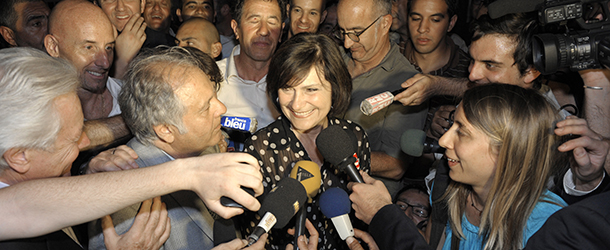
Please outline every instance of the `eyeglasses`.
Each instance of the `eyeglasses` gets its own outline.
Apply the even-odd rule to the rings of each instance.
[[[380,16],[374,21],[360,32],[345,32],[337,28],[333,33],[333,35],[337,38],[342,41],[344,41],[344,37],[347,35],[353,42],[359,42],[360,40],[359,36],[361,35],[374,24],[384,15]]]
[[[400,200],[395,202],[403,212],[410,208],[411,208],[411,212],[415,215],[421,218],[426,219],[429,217],[429,212],[427,208],[421,205],[412,205],[404,201]]]

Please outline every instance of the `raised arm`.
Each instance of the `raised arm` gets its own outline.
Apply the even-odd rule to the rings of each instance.
[[[180,190],[193,190],[198,194],[209,208],[221,216],[227,218],[242,213],[243,209],[223,207],[219,201],[221,196],[228,196],[252,211],[260,209],[260,203],[253,197],[239,187],[243,186],[253,188],[257,196],[263,193],[262,179],[257,162],[252,156],[242,153],[226,153],[176,160],[152,167],[71,177],[48,178],[23,182],[0,190],[0,200],[3,204],[0,208],[0,215],[3,219],[0,228],[0,240],[39,236],[69,226],[93,220],[140,201]]]

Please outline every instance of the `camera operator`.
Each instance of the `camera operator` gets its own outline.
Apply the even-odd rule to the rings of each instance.
[[[469,78],[447,78],[423,74],[419,74],[407,80],[401,87],[408,88],[394,98],[405,105],[416,105],[435,95],[446,95],[461,96],[469,87],[489,83],[504,83],[537,89],[554,104],[557,109],[566,104],[557,100],[569,100],[574,103],[573,97],[567,96],[561,91],[554,92],[547,86],[541,84],[539,79],[540,73],[534,66],[532,51],[532,36],[539,27],[535,16],[520,13],[506,15],[496,19],[491,19],[486,14],[473,24],[473,37],[469,52],[472,59],[469,69]],[[584,112],[591,129],[605,138],[610,131],[610,126],[608,121],[610,114],[610,107],[608,93],[610,86],[608,75],[608,70],[589,70],[581,72],[585,86]],[[561,197],[571,203],[607,189],[610,181],[607,177],[591,193],[569,190],[556,191],[563,195],[568,194],[571,198]],[[436,113],[431,129],[433,135],[440,137],[449,127],[449,111]],[[563,183],[572,188],[578,177],[569,172],[567,177],[568,181]]]

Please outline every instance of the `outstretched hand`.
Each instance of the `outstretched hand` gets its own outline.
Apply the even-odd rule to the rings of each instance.
[[[194,186],[188,189],[195,191],[205,203],[208,208],[222,217],[227,219],[244,212],[242,208],[232,208],[223,206],[220,202],[221,197],[225,196],[232,199],[251,211],[258,211],[260,204],[257,199],[242,189],[241,187],[253,188],[256,197],[263,193],[264,189],[262,185],[262,176],[258,162],[254,157],[246,153],[222,153],[220,154],[211,154],[192,158],[178,159],[195,171],[194,174],[188,176],[192,178],[188,181]]]
[[[421,104],[430,98],[433,94],[434,81],[431,75],[423,74],[417,74],[412,77],[408,79],[403,83],[401,85],[402,88],[406,88],[407,89],[398,94],[393,99],[400,102],[406,106],[415,106]]]
[[[123,249],[127,250],[136,249],[146,249],[155,250],[161,247],[169,237],[170,233],[170,221],[165,204],[161,200],[159,196],[142,202],[139,212],[136,216],[133,224],[127,232],[119,236],[115,230],[112,219],[109,214],[102,218],[102,226],[104,238],[104,242],[108,250],[116,250]]]
[[[558,150],[562,152],[567,152],[572,150],[573,160],[570,167],[576,179],[575,182],[576,188],[583,191],[590,190],[596,187],[603,177],[604,166],[610,145],[602,137],[590,129],[586,120],[573,116],[569,116],[568,118],[557,123],[556,134],[561,136],[570,135],[577,135],[581,136],[568,141],[559,146]]]

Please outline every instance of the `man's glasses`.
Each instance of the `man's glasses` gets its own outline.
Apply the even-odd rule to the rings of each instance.
[[[354,42],[359,42],[360,40],[359,36],[361,35],[374,24],[383,16],[384,15],[380,16],[374,21],[360,32],[345,32],[339,29],[337,25],[337,29],[333,32],[333,35],[337,38],[342,41],[344,41],[344,37],[347,36]]]
[[[429,217],[429,213],[428,209],[421,205],[412,205],[404,201],[400,200],[395,202],[403,212],[410,208],[412,213],[421,218],[426,219]]]

